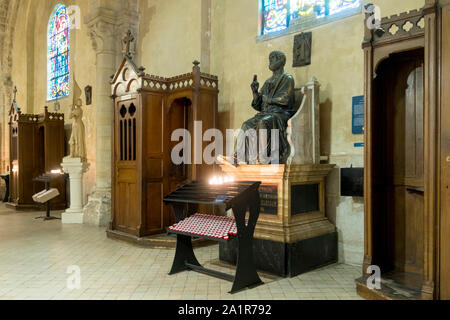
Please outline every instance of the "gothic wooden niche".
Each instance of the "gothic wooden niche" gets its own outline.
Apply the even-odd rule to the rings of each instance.
[[[45,188],[45,184],[38,182],[34,182],[33,179],[41,175],[61,168],[62,159],[65,155],[65,143],[64,114],[48,112],[47,106],[43,114],[23,114],[14,101],[11,107],[9,115],[10,137],[10,196],[7,207],[19,210],[36,210],[42,207],[33,201],[32,196]],[[51,187],[59,190],[60,196],[50,202],[52,210],[63,210],[67,207],[65,178],[63,176],[52,183]]]
[[[191,180],[197,180],[209,177],[214,171],[216,167],[202,164],[184,165],[175,165],[171,160],[172,148],[180,142],[171,142],[171,135],[175,129],[186,129],[191,134],[193,151],[197,147],[202,151],[209,143],[197,144],[196,140],[201,139],[206,130],[216,128],[218,89],[218,78],[200,72],[199,63],[195,61],[192,73],[170,78],[166,78],[145,74],[143,68],[137,68],[131,58],[126,56],[112,81],[112,97],[114,101],[113,146],[112,155],[113,162],[112,181],[112,217],[107,236],[134,240],[147,236],[164,233],[167,227],[174,223],[171,208],[163,204],[163,197]],[[201,121],[203,127],[194,131],[194,121]]]
[[[311,64],[312,40],[312,31],[307,33],[303,33],[299,34],[294,37],[294,52],[293,56],[294,58],[293,67],[297,67],[306,66]]]
[[[427,0],[424,8],[382,19],[381,27],[384,32],[366,30],[363,46],[365,58],[365,204],[365,244],[363,270],[363,277],[356,280],[358,294],[366,298],[379,299],[450,299],[450,279],[446,271],[450,269],[449,211],[445,209],[448,202],[448,192],[439,195],[439,186],[445,182],[445,171],[438,152],[441,148],[440,116],[446,102],[437,98],[449,90],[448,85],[440,80],[439,74],[446,74],[440,70],[449,65],[450,57],[448,30],[450,22],[450,1]],[[382,281],[380,290],[370,290],[367,285],[367,279],[371,272],[369,266],[380,266]],[[439,37],[440,32],[447,32],[447,37]]]

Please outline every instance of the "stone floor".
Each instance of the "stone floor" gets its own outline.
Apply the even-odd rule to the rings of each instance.
[[[360,267],[336,264],[290,279],[284,279],[263,273],[259,274],[266,285],[244,291],[230,296],[231,283],[194,272],[186,272],[171,276],[167,275],[174,255],[174,250],[141,248],[126,243],[108,239],[103,229],[81,225],[62,225],[59,220],[46,222],[34,219],[39,213],[17,213],[5,208],[3,203],[0,207],[0,300],[19,299],[59,300],[68,299],[87,299],[100,300],[131,299],[162,300],[171,299],[182,300],[231,299],[274,300],[344,300],[361,299],[356,294],[354,281],[360,274]],[[218,259],[218,245],[196,249],[197,257],[205,266],[232,274],[234,267],[221,263]],[[75,284],[73,270],[80,269],[80,289],[68,290],[68,284]]]

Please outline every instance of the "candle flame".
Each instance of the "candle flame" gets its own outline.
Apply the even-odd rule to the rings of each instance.
[[[234,177],[229,176],[221,177],[214,176],[214,177],[209,180],[209,184],[212,185],[221,185],[225,184],[232,183],[235,181]]]

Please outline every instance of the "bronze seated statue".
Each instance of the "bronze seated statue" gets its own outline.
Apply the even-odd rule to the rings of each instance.
[[[284,164],[289,156],[290,150],[286,132],[288,121],[295,113],[295,82],[292,76],[284,72],[284,68],[286,64],[286,55],[278,50],[271,53],[269,58],[270,62],[269,69],[273,72],[273,76],[266,81],[259,92],[259,85],[256,75],[251,86],[253,94],[253,99],[252,106],[258,113],[252,118],[243,123],[237,142],[235,158],[233,162],[251,164],[261,163],[264,164]]]

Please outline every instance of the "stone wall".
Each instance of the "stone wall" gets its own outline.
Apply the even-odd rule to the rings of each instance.
[[[174,76],[191,72],[192,68],[192,61],[201,59],[201,0],[178,0],[174,1],[160,0],[149,1],[147,0],[140,0],[139,5],[139,10],[141,15],[140,32],[138,47],[139,65],[146,66],[146,73],[167,77]]]

